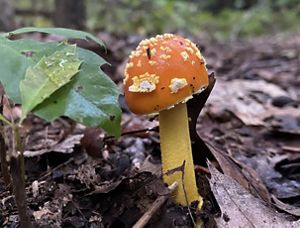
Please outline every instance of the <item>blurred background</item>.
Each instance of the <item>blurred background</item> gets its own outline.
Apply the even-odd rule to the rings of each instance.
[[[0,31],[8,31],[21,26],[32,26],[43,27],[50,26],[65,27],[92,31],[104,31],[119,37],[135,34],[142,35],[151,35],[159,33],[173,32],[220,41],[235,40],[242,38],[248,38],[254,36],[269,35],[299,31],[300,11],[300,5],[299,0],[214,0],[208,1],[186,0],[157,0],[153,1],[149,0],[45,0],[41,1],[35,0],[0,0]]]

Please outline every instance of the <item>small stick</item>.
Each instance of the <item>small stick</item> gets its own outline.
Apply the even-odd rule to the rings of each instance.
[[[11,180],[9,172],[9,165],[6,158],[6,150],[4,136],[3,134],[4,130],[4,126],[2,122],[0,120],[0,157],[1,169],[3,177],[4,182],[7,188],[8,187],[11,185]],[[3,114],[3,102],[4,96],[2,93],[1,97],[0,106],[0,114],[4,115]]]
[[[175,182],[167,188],[170,190],[169,194],[160,196],[156,199],[152,205],[148,210],[148,211],[144,213],[144,214],[133,227],[134,228],[142,228],[146,226],[149,221],[157,211],[166,201],[169,197],[169,195],[175,191],[179,183]]]
[[[9,166],[6,158],[6,154],[5,141],[3,136],[2,131],[3,126],[1,122],[0,125],[1,130],[0,137],[0,157],[1,169],[3,177],[4,182],[7,188],[8,187],[11,185],[11,181],[9,173]]]
[[[72,156],[71,158],[66,161],[67,162],[62,163],[59,165],[47,171],[37,179],[40,181],[47,178],[48,177],[54,172],[67,165],[74,161],[74,159]]]
[[[122,132],[121,135],[121,136],[132,135],[142,133],[154,132],[158,132],[158,127],[156,126],[157,127],[143,129],[135,130],[126,132]],[[112,136],[105,136],[103,140],[105,141],[110,139],[114,139],[116,137]]]
[[[16,202],[18,210],[20,221],[20,227],[23,228],[30,228],[30,221],[29,217],[27,213],[27,205],[26,200],[25,185],[23,177],[21,175],[22,171],[21,168],[22,164],[21,166],[20,156],[16,157],[12,156],[11,159],[10,163],[11,169],[11,173],[13,184],[13,188]]]
[[[184,159],[182,166],[182,185],[183,189],[186,202],[186,204],[189,206],[187,206],[190,217],[194,226],[195,228],[196,226],[196,224],[191,211],[190,206],[188,202],[187,194],[184,182],[184,178],[185,174],[184,172],[185,164],[186,161]]]
[[[18,127],[17,125],[13,127],[12,132],[12,137],[13,137],[11,149],[10,162],[11,174],[13,186],[13,189],[18,210],[20,221],[20,227],[23,228],[30,228],[31,224],[27,209],[26,195],[25,186],[25,169],[24,158],[23,154],[24,148],[21,140],[19,125]]]

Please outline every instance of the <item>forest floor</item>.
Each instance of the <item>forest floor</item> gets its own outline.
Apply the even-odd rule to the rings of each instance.
[[[194,142],[193,149],[199,191],[204,197],[204,209],[195,215],[194,210],[176,205],[170,199],[154,213],[147,227],[193,227],[192,215],[200,217],[206,227],[300,227],[300,43],[300,34],[290,34],[276,37],[266,37],[228,43],[214,43],[195,39],[206,59],[208,71],[215,73],[216,83],[197,121],[197,132],[202,140]],[[26,121],[25,128],[29,133],[25,150],[27,180],[26,193],[32,218],[40,227],[132,227],[151,206],[158,197],[168,194],[168,189],[161,180],[159,139],[157,118],[135,115],[129,112],[121,96],[120,101],[123,110],[122,123],[123,135],[117,139],[108,136],[100,129],[88,129],[64,117],[50,124],[32,116]],[[104,33],[98,33],[99,37],[107,44],[107,52],[89,47],[100,54],[112,64],[103,68],[121,88],[124,67],[129,53],[142,38],[138,36],[119,39]],[[17,211],[12,193],[0,179],[0,227],[16,227],[18,223]],[[17,108],[14,113],[18,115]]]

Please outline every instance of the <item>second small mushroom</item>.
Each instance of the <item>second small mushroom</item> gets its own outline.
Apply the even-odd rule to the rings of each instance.
[[[175,201],[180,204],[186,206],[195,201],[199,202],[198,207],[202,207],[202,199],[197,190],[188,125],[188,119],[186,103],[193,95],[202,91],[208,86],[208,75],[204,59],[195,44],[189,40],[177,35],[169,34],[165,34],[141,41],[136,50],[131,53],[130,57],[125,69],[124,88],[125,99],[131,111],[137,114],[148,114],[159,113],[159,126],[161,150],[163,178],[165,182],[169,185],[176,181],[178,184],[178,188],[175,194]],[[175,170],[180,167],[184,164],[183,172]]]

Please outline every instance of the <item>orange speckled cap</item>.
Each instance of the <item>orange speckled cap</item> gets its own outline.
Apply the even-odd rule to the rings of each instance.
[[[127,104],[131,111],[137,114],[146,114],[157,113],[162,110],[170,108],[176,104],[181,102],[185,102],[192,97],[193,94],[203,91],[208,85],[208,75],[204,59],[195,44],[189,40],[177,35],[169,34],[165,34],[141,41],[136,50],[131,53],[125,69],[124,88],[124,93]]]

